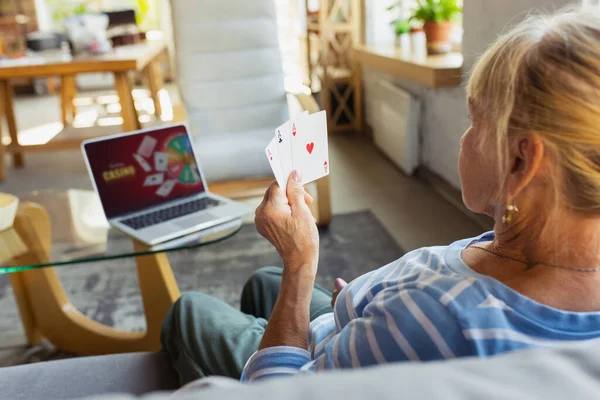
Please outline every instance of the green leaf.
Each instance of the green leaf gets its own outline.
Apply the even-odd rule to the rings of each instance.
[[[402,34],[409,33],[410,31],[410,22],[406,20],[397,20],[394,26],[395,33],[397,36]]]
[[[391,5],[386,8],[387,11],[391,11],[395,9],[396,8],[403,6],[404,2],[405,1],[401,0]]]
[[[436,21],[441,22],[453,20],[456,14],[460,14],[462,11],[458,4],[458,0],[416,0],[417,7],[414,12],[410,20],[418,20],[424,22]]]
[[[80,3],[74,8],[73,13],[76,15],[80,15],[85,14],[88,12],[87,5],[84,3]]]

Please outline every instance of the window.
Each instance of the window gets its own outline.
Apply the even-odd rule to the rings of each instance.
[[[304,0],[275,0],[277,16],[278,33],[286,85],[292,87],[302,82],[302,65],[300,41],[300,35],[303,20],[298,5],[300,1],[304,3]]]

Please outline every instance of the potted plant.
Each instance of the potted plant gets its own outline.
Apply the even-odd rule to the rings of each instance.
[[[396,46],[400,47],[401,49],[406,50],[404,49],[410,50],[410,41],[411,43],[410,34],[410,28],[411,28],[409,20],[397,20],[393,22],[396,39]]]
[[[410,20],[416,20],[422,22],[427,39],[427,45],[429,53],[445,53],[451,51],[452,47],[450,42],[450,38],[454,25],[454,19],[460,14],[462,10],[457,0],[416,0],[417,6]]]

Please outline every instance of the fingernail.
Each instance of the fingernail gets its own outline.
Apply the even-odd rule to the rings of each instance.
[[[295,169],[293,177],[296,182],[300,183],[302,180],[302,176],[300,172],[296,170]]]
[[[336,278],[334,282],[334,287],[335,285],[336,289],[342,289],[344,287],[345,281],[343,279],[339,278]]]

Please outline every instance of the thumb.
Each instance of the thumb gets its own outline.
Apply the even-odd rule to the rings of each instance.
[[[306,204],[305,199],[305,191],[302,185],[301,186],[302,177],[301,173],[295,169],[290,176],[287,185],[287,197],[292,208],[298,207],[298,206]]]
[[[344,280],[340,278],[336,278],[338,279],[335,279],[334,284],[336,290],[342,290],[347,284],[348,283]]]

